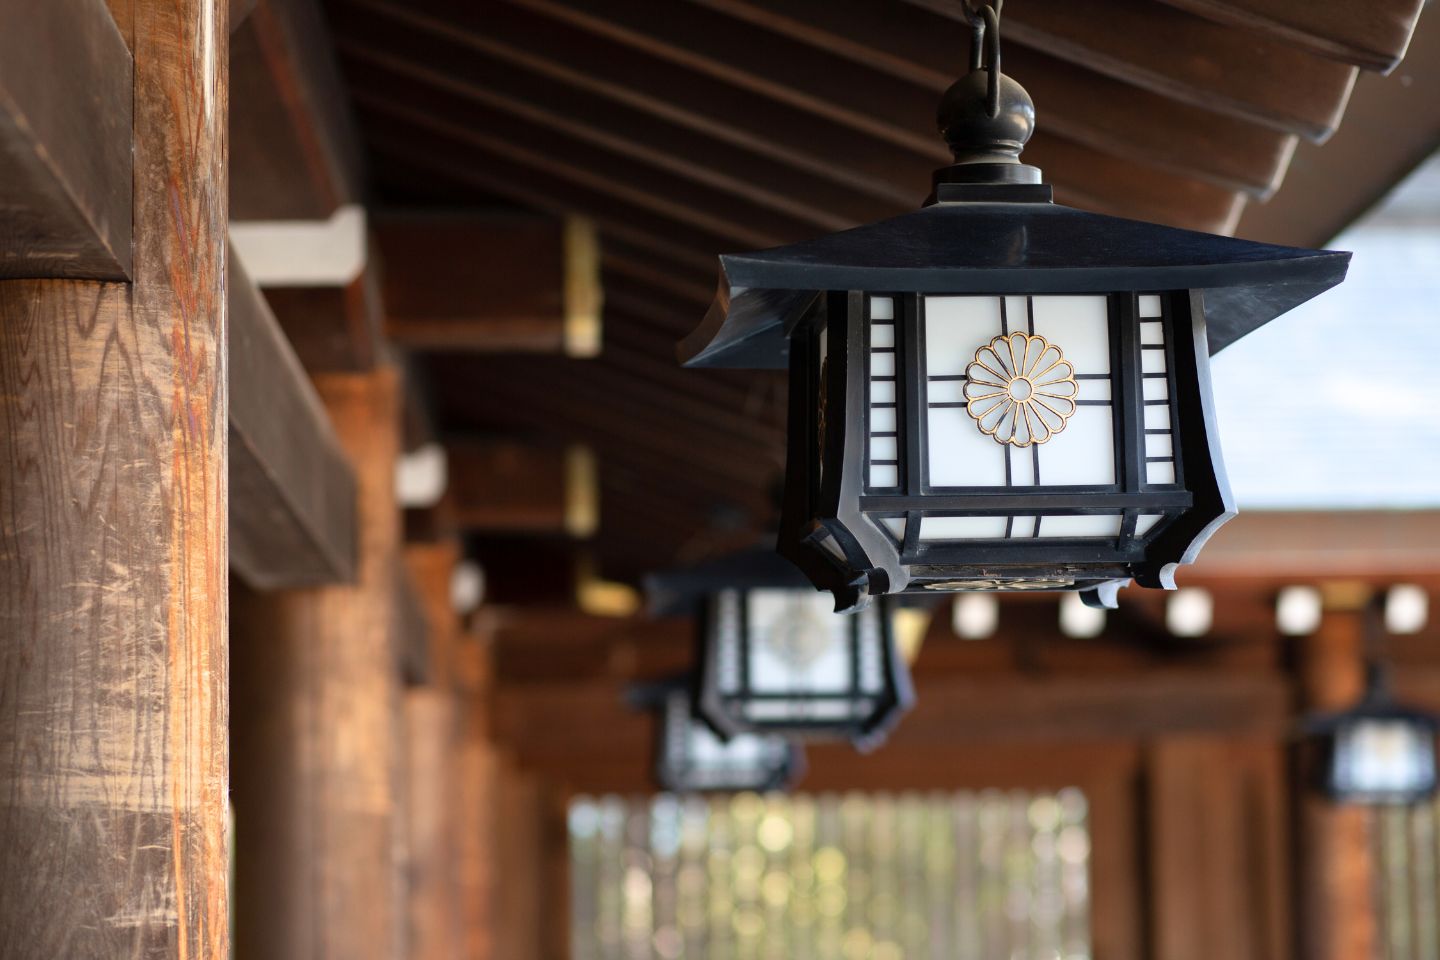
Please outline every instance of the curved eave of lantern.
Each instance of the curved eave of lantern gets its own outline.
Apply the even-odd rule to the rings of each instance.
[[[1212,355],[1260,326],[1343,281],[1351,258],[1348,252],[1294,248],[1218,236],[1087,212],[1047,202],[940,202],[916,212],[800,243],[749,253],[721,255],[719,289],[703,321],[678,347],[679,360],[688,367],[785,368],[790,330],[821,291],[859,290],[957,294],[1038,293],[1111,293],[1127,290],[1200,290],[1205,298],[1209,351]]]
[[[774,547],[757,547],[728,554],[688,567],[648,574],[642,579],[647,602],[647,612],[653,617],[694,615],[707,596],[726,589],[748,590],[764,588],[775,588],[816,590],[813,584],[791,563],[776,553]]]

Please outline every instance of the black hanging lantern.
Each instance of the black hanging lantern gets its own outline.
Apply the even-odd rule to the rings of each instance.
[[[1355,707],[1342,712],[1316,716],[1306,724],[1318,747],[1317,779],[1320,790],[1338,803],[1369,805],[1399,805],[1420,803],[1434,797],[1437,788],[1436,737],[1440,717],[1399,705],[1392,699],[1382,667],[1371,665],[1365,695]]]
[[[897,623],[909,614],[888,601],[851,615],[833,613],[832,597],[816,591],[795,568],[769,550],[751,550],[702,566],[648,578],[652,612],[662,616],[690,612],[697,617],[697,671],[694,704],[696,713],[726,740],[754,732],[806,739],[846,739],[865,750],[876,746],[914,702],[908,669],[897,643]]]
[[[804,772],[804,753],[797,744],[775,735],[745,734],[724,741],[708,726],[693,715],[688,682],[665,685],[653,694],[657,716],[655,775],[661,788],[676,792],[725,792],[781,790],[787,788]]]
[[[1115,591],[1133,579],[1146,586],[1173,588],[1175,567],[1192,561],[1213,530],[1235,513],[1221,461],[1209,387],[1208,356],[1344,279],[1349,254],[1267,245],[1100,215],[1056,205],[1038,170],[1018,160],[1034,126],[1034,108],[1023,88],[999,72],[998,16],[986,6],[977,22],[973,69],[944,95],[938,120],[956,163],[937,171],[930,203],[918,212],[789,246],[721,257],[720,291],[700,327],[679,346],[688,367],[789,367],[790,407],[786,493],[778,549],[844,609],[862,608],[873,595],[925,591],[1077,589],[1092,603],[1114,606]],[[990,66],[982,69],[977,48],[984,37]]]

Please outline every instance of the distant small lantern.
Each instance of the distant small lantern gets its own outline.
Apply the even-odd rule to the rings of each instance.
[[[782,790],[790,786],[804,771],[803,748],[779,735],[743,734],[724,741],[708,726],[693,715],[689,685],[677,684],[664,691],[658,705],[655,775],[662,788],[674,792],[726,792]]]
[[[1372,666],[1365,696],[1355,707],[1342,712],[1317,716],[1308,721],[1307,727],[1319,746],[1317,772],[1320,790],[1338,803],[1365,805],[1408,805],[1430,800],[1437,791],[1436,740],[1440,717],[1399,705],[1392,699],[1382,670]]]
[[[872,596],[919,591],[1080,590],[1091,604],[1114,606],[1115,592],[1133,579],[1144,586],[1173,588],[1176,565],[1192,561],[1205,541],[1235,510],[1221,460],[1209,386],[1208,356],[1344,279],[1350,255],[1256,243],[1088,213],[1054,204],[1039,170],[1018,160],[1034,126],[1034,108],[1026,91],[999,71],[998,16],[985,6],[970,73],[946,92],[938,120],[956,163],[936,172],[932,202],[918,212],[790,246],[720,257],[720,291],[705,319],[678,351],[688,367],[788,367],[790,415],[786,492],[778,549],[844,609],[862,608]],[[983,35],[990,65],[982,69],[977,44]]]
[[[696,713],[726,740],[749,733],[777,734],[800,739],[844,739],[865,750],[877,746],[914,702],[908,667],[896,641],[897,607],[888,601],[851,615],[835,614],[831,596],[816,591],[797,570],[769,550],[751,550],[699,567],[653,577],[648,581],[652,610],[661,615],[692,611],[697,619]]]

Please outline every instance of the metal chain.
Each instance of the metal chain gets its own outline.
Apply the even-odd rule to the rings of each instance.
[[[1000,32],[999,21],[1003,0],[991,0],[974,7],[971,0],[962,0],[965,12],[972,29],[972,41],[970,61],[970,71],[988,69],[987,94],[987,114],[993,118],[999,116],[999,80],[1001,72]],[[988,67],[984,64],[988,58]]]

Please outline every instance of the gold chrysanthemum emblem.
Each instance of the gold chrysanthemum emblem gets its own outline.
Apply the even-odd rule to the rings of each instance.
[[[1064,359],[1062,351],[1042,337],[1018,332],[995,338],[977,351],[974,360],[967,369],[964,391],[967,412],[977,423],[980,430],[1000,443],[1022,448],[1046,442],[1063,430],[1068,420],[1075,412],[1078,389],[1072,364]]]

